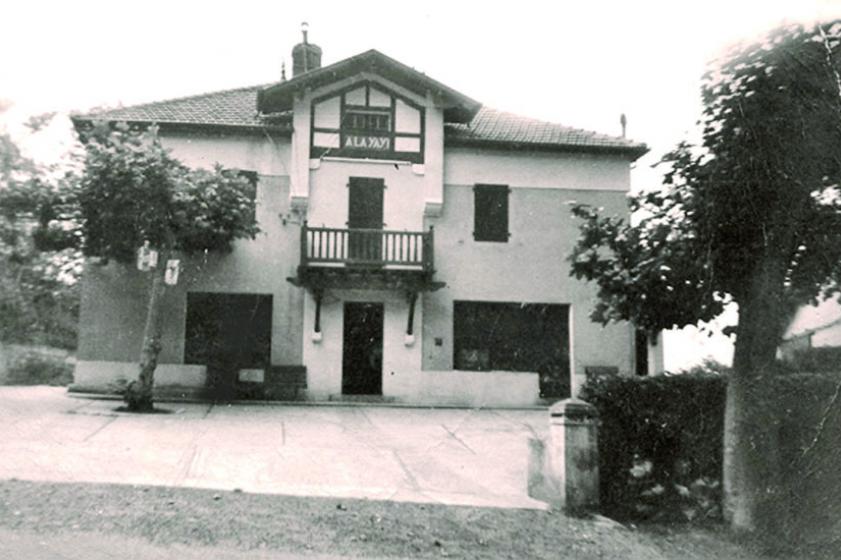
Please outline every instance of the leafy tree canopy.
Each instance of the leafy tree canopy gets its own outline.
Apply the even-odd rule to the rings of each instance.
[[[82,219],[85,254],[128,263],[134,260],[137,249],[147,241],[154,247],[187,253],[194,253],[206,250],[229,251],[235,238],[254,237],[259,230],[254,215],[255,185],[236,171],[223,169],[218,166],[212,171],[190,169],[172,157],[159,141],[156,129],[134,130],[124,125],[113,127],[99,125],[86,135],[86,156],[84,170],[78,187],[77,198]]]
[[[663,190],[631,196],[631,208],[637,220],[633,225],[618,217],[603,216],[593,207],[577,206],[573,214],[582,219],[581,236],[571,258],[571,275],[598,282],[600,302],[592,314],[597,321],[630,320],[652,331],[707,321],[720,313],[724,301],[731,299],[743,306],[755,297],[759,281],[773,292],[778,332],[795,305],[838,290],[841,262],[841,83],[839,76],[840,22],[811,26],[788,26],[775,30],[758,41],[736,47],[703,77],[702,145],[683,143],[662,158],[661,165],[667,166]]]

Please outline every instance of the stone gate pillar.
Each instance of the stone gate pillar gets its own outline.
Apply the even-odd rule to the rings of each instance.
[[[598,507],[599,499],[598,451],[597,436],[598,412],[594,406],[575,397],[557,402],[550,407],[550,435],[547,453],[547,472],[549,485],[556,495],[552,501],[557,505],[571,512],[593,510]]]

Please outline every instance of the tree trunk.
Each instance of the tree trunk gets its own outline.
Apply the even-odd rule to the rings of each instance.
[[[739,303],[739,317],[732,372],[727,389],[724,435],[724,515],[735,531],[773,534],[784,520],[775,500],[778,493],[778,467],[775,417],[766,397],[767,378],[773,374],[776,351],[787,315],[782,296],[784,278],[770,258],[758,269],[752,285]]]
[[[163,308],[164,295],[166,290],[164,279],[166,269],[167,255],[161,253],[157,268],[152,272],[152,276],[142,348],[139,361],[139,372],[138,379],[130,383],[126,389],[124,399],[129,410],[136,412],[148,412],[153,410],[153,399],[154,373],[161,348]]]

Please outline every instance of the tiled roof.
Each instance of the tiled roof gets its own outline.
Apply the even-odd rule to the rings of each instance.
[[[291,117],[289,113],[274,115],[259,115],[256,109],[257,92],[266,87],[261,85],[132,106],[73,117],[77,123],[98,120],[119,121],[200,127],[228,127],[250,129],[278,126],[291,130]],[[638,157],[647,151],[646,145],[626,139],[547,122],[482,107],[469,124],[446,123],[446,142],[452,145],[474,145],[522,148],[537,147],[549,149],[603,150],[625,152]]]
[[[526,147],[531,145],[586,148],[635,152],[641,155],[647,151],[645,144],[622,138],[538,120],[492,109],[483,106],[469,125],[447,123],[447,139],[456,143],[491,145],[497,143],[508,145],[522,145]]]
[[[74,116],[75,121],[91,121],[95,120],[116,121],[187,125],[257,128],[278,123],[276,118],[269,121],[258,114],[256,107],[257,92],[268,85],[253,86],[185,97]]]

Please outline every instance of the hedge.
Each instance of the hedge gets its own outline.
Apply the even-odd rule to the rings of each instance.
[[[621,519],[688,520],[720,519],[723,428],[727,375],[726,371],[720,374],[700,373],[642,378],[613,376],[591,378],[583,387],[580,396],[597,407],[600,413],[599,445],[602,512]],[[773,462],[770,469],[776,476],[767,484],[772,498],[768,514],[776,518],[781,529],[779,538],[798,548],[841,546],[841,428],[841,373],[793,373],[782,370],[763,379],[763,390],[758,396],[766,407],[778,453],[765,459]]]
[[[771,514],[781,518],[779,538],[800,548],[831,549],[836,552],[835,557],[841,557],[841,441],[841,372],[830,373],[793,373],[776,376],[769,381],[767,400],[775,406],[775,423],[779,452],[777,459],[779,478],[773,482],[779,501]]]
[[[837,372],[841,370],[841,347],[812,347],[795,350],[792,354],[786,361],[786,365],[795,372]]]
[[[610,516],[626,519],[685,519],[716,518],[720,516],[720,485],[722,466],[723,427],[726,381],[722,375],[692,373],[683,375],[646,377],[602,376],[589,379],[579,395],[599,410],[601,422],[599,433],[600,477],[600,500],[603,512]]]

